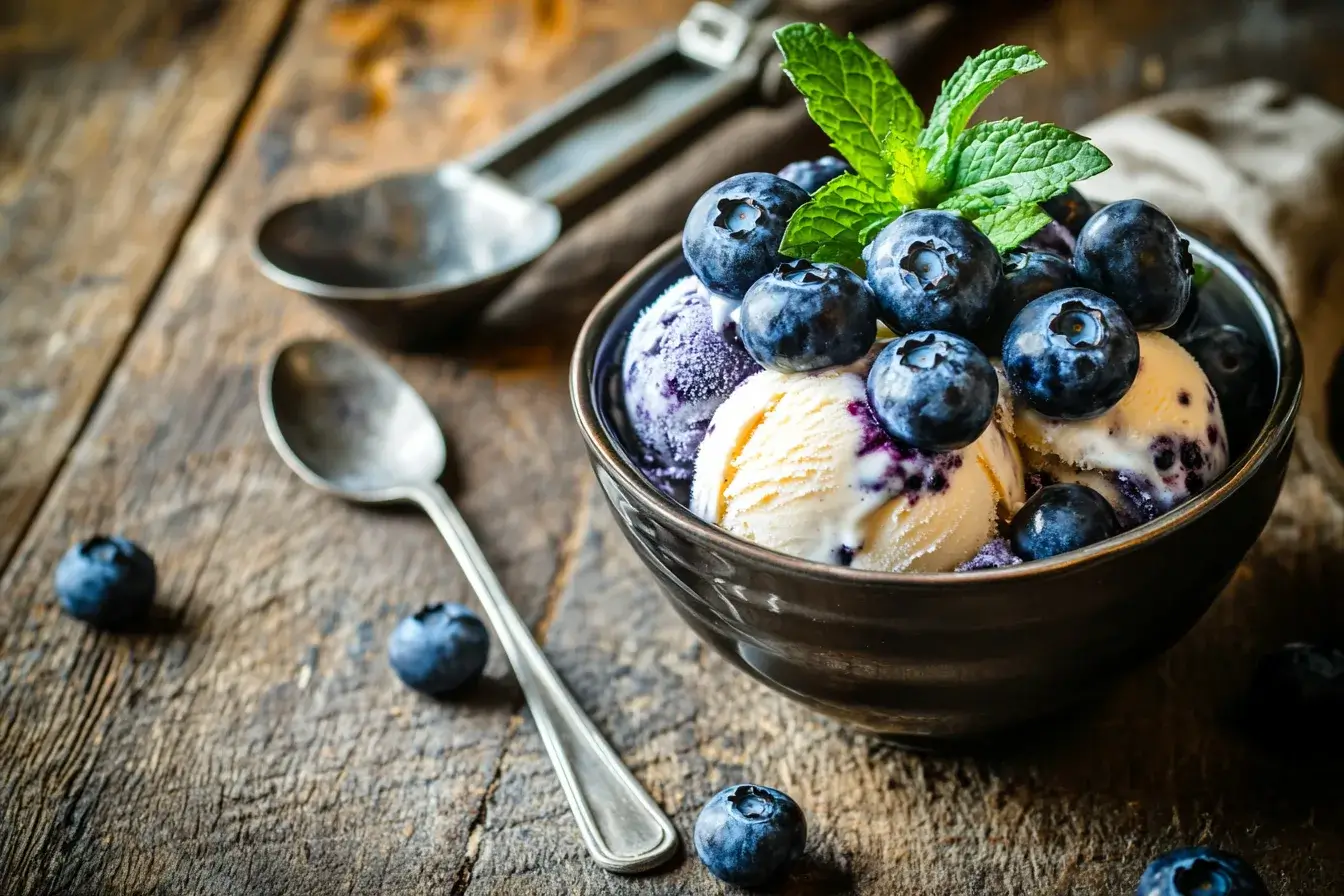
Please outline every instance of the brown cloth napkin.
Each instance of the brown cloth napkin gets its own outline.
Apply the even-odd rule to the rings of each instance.
[[[1079,186],[1089,197],[1103,202],[1139,196],[1161,207],[1181,223],[1242,245],[1272,278],[1293,318],[1304,348],[1305,384],[1297,443],[1302,458],[1337,500],[1344,500],[1344,469],[1329,443],[1329,379],[1344,342],[1344,112],[1316,98],[1297,94],[1277,82],[1255,80],[1229,86],[1172,93],[1133,104],[1082,128],[1114,161],[1113,169]]]

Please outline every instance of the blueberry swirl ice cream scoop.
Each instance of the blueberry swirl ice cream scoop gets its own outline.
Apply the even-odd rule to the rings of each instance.
[[[796,375],[765,370],[744,382],[719,409],[701,447],[693,483],[691,510],[701,518],[748,540],[797,557],[858,568],[895,572],[949,572],[972,557],[997,531],[997,519],[1009,516],[1024,501],[1024,477],[1017,448],[999,420],[991,421],[979,439],[962,449],[933,453],[902,446],[889,437],[873,415],[865,391],[866,361],[850,367]]]
[[[1028,467],[1056,481],[1076,482],[1093,487],[1109,500],[1126,527],[1149,521],[1202,491],[1227,468],[1229,455],[1222,412],[1215,392],[1198,363],[1177,342],[1158,332],[1139,332],[1139,370],[1127,394],[1101,415],[1083,420],[1059,420],[1044,416],[1019,402],[1014,418],[1016,435],[1024,450]]]
[[[715,410],[738,384],[760,369],[737,340],[723,339],[715,325],[708,291],[694,275],[679,280],[650,305],[633,327],[622,360],[624,403],[631,428],[638,439],[642,471],[663,490],[674,497],[690,483],[696,453]]]

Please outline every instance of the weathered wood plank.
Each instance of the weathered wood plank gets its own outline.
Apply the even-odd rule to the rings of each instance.
[[[0,14],[0,569],[4,566],[100,392],[227,142],[289,1],[261,0],[247,4],[182,0],[142,0],[113,4],[52,0],[10,6]]]
[[[415,516],[361,513],[307,491],[272,455],[255,409],[255,366],[286,337],[335,331],[315,310],[264,281],[247,261],[245,236],[268,201],[456,155],[643,42],[656,24],[674,20],[685,4],[653,2],[622,11],[595,2],[563,4],[560,26],[521,32],[518,44],[501,49],[490,43],[529,13],[523,3],[390,4],[360,7],[306,3],[239,145],[195,223],[100,404],[0,584],[0,875],[5,893],[449,892],[464,870],[472,827],[519,704],[500,656],[493,659],[486,682],[465,702],[445,706],[418,699],[396,683],[383,657],[383,641],[398,617],[429,600],[467,600],[467,586],[429,524]],[[564,394],[564,358],[557,352],[487,365],[421,358],[401,366],[454,431],[464,510],[526,617],[544,621],[548,597],[562,586],[570,531],[589,484]],[[58,614],[49,587],[52,565],[73,538],[105,529],[126,531],[159,558],[164,616],[151,634],[115,637],[96,634]],[[411,70],[463,73],[461,82],[403,76]]]
[[[405,693],[385,668],[381,643],[398,615],[428,599],[465,599],[465,583],[421,519],[355,512],[305,491],[270,454],[254,411],[254,364],[284,338],[333,328],[256,277],[244,258],[242,237],[267,201],[457,154],[638,42],[677,4],[640,3],[634,31],[618,7],[593,0],[504,46],[518,3],[309,4],[264,92],[252,126],[195,225],[111,386],[0,586],[0,877],[18,893],[495,893],[720,892],[693,858],[635,880],[600,873],[584,855],[539,743],[496,656],[483,687],[462,703],[434,705]],[[822,724],[752,684],[695,644],[624,545],[589,482],[562,381],[577,298],[551,317],[539,274],[487,336],[457,359],[398,362],[455,432],[464,511],[573,690],[685,832],[714,788],[744,777],[781,785],[802,800],[812,824],[810,860],[785,893],[1127,893],[1146,858],[1174,842],[1215,840],[1251,856],[1281,895],[1344,890],[1338,776],[1318,767],[1287,769],[1231,737],[1220,716],[1259,648],[1288,638],[1344,630],[1344,611],[1327,599],[1344,568],[1344,511],[1296,475],[1268,534],[1218,607],[1180,647],[1087,713],[1000,757],[956,760],[915,757]],[[1009,28],[970,28],[958,53],[1004,39],[1036,44],[1055,66],[1006,89],[993,111],[1077,121],[1142,92],[1143,62],[1110,78],[1102,50],[1128,41],[1164,54],[1167,78],[1209,78],[1208,33],[1242,35],[1235,63],[1338,89],[1316,37],[1338,34],[1339,18],[1326,0],[1266,11],[1264,4],[1100,5],[1068,0]],[[154,636],[94,636],[50,607],[49,571],[70,538],[107,528],[128,530],[160,556],[168,614]],[[576,282],[596,286],[602,272],[584,267]],[[1278,31],[1244,23],[1269,14]]]

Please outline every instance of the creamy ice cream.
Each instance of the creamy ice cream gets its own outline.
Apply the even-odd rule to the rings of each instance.
[[[1097,418],[1078,421],[1055,420],[1043,416],[1019,403],[1013,418],[1015,433],[1024,451],[1028,467],[1058,481],[1083,483],[1097,490],[1111,502],[1126,527],[1149,521],[1199,492],[1226,469],[1228,462],[1226,431],[1217,397],[1197,362],[1175,341],[1158,332],[1139,332],[1140,365],[1134,384],[1119,402]]]
[[[709,291],[692,275],[678,281],[648,307],[633,327],[622,360],[624,399],[628,420],[642,448],[640,464],[647,476],[663,490],[675,496],[678,486],[684,491],[691,478],[696,453],[714,411],[738,384],[760,369],[738,342],[720,337],[711,310]]]
[[[865,396],[866,362],[851,367],[806,374],[757,373],[739,386],[718,409],[699,451],[693,483],[691,509],[701,518],[753,542],[798,557],[860,568],[899,572],[949,571],[970,558],[996,533],[999,516],[1006,518],[1025,500],[1023,470],[1016,446],[1003,430],[1006,418],[992,423],[980,439],[963,449],[933,455],[899,446],[886,435],[872,415]],[[1009,414],[1005,402],[999,415]]]

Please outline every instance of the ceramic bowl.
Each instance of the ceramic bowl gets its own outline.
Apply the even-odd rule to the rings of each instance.
[[[1010,568],[946,574],[889,574],[833,566],[782,555],[703,522],[651,485],[635,465],[620,400],[620,359],[627,332],[643,308],[688,270],[676,238],[652,253],[606,294],[592,312],[579,338],[571,368],[571,397],[596,475],[626,537],[681,617],[703,639],[744,672],[793,700],[850,726],[891,735],[910,745],[934,746],[974,739],[1062,710],[1166,649],[1188,632],[1221,591],[1268,521],[1288,466],[1303,379],[1299,343],[1283,306],[1250,264],[1228,250],[1191,238],[1192,254],[1213,273],[1201,292],[1203,310],[1264,340],[1264,401],[1242,439],[1246,444],[1223,476],[1195,499],[1119,537],[1060,557]]]

